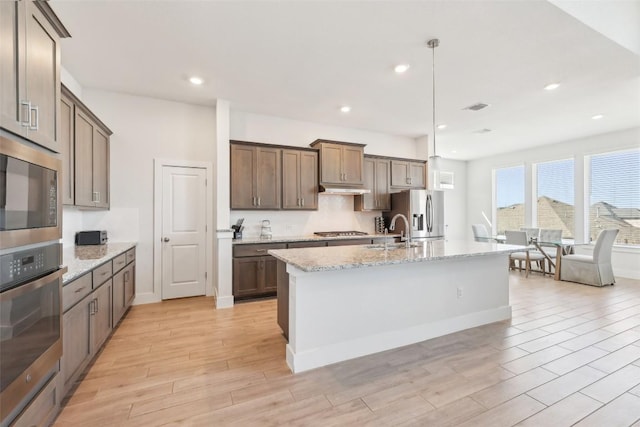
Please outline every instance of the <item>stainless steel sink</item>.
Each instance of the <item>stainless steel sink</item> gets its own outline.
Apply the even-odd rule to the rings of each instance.
[[[386,249],[389,250],[403,249],[406,248],[406,243],[402,242],[403,243],[389,243],[386,245]],[[367,249],[378,250],[385,250],[385,245],[383,244],[373,244],[371,245],[366,245]],[[412,242],[409,247],[412,248],[421,246],[421,244],[413,242]]]

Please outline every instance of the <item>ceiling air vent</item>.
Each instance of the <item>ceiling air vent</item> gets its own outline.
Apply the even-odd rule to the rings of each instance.
[[[482,128],[484,129],[478,129],[480,130],[473,131],[473,133],[480,134],[488,133],[492,131],[493,130],[486,128]]]
[[[489,106],[489,104],[479,103],[475,103],[477,104],[474,104],[464,108],[464,110],[468,110],[477,111],[481,110]]]

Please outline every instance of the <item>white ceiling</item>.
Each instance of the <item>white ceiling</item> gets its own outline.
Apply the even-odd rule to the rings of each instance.
[[[446,157],[464,160],[606,132],[640,126],[640,57],[547,1],[262,1],[54,1],[50,3],[73,37],[62,42],[62,64],[82,86],[211,106],[219,98],[230,101],[231,109],[414,137],[431,133],[431,52],[425,41],[438,37],[441,42],[436,54],[437,122],[449,125],[437,133],[437,153]],[[479,101],[491,106],[477,113],[462,109]],[[405,75],[395,75],[392,67],[405,62],[412,66]],[[193,73],[205,78],[205,84],[196,88],[187,81]],[[561,82],[560,88],[550,93],[542,88],[550,82]],[[339,113],[340,105],[351,105],[351,114]],[[598,112],[606,116],[599,121],[590,118]],[[473,133],[482,128],[493,129],[488,134]]]

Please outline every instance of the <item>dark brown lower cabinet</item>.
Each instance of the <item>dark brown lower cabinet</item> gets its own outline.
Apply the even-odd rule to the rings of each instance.
[[[257,257],[235,258],[233,261],[233,283],[234,297],[238,299],[261,296],[272,295],[276,293],[277,287],[276,259],[270,256],[261,256]]]

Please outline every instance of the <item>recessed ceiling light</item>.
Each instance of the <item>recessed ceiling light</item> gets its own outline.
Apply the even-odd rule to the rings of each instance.
[[[550,91],[557,89],[560,85],[559,83],[550,83],[544,87],[545,90]]]
[[[457,150],[453,150],[451,151],[453,154],[457,153]]]
[[[440,129],[444,129],[448,126],[445,124],[440,124],[436,126],[438,127],[436,128]]]
[[[351,111],[351,107],[345,105],[340,108],[340,111],[343,113],[349,113]]]
[[[195,76],[194,76],[189,79],[189,81],[194,85],[199,85],[203,84],[203,79],[199,77]]]
[[[598,120],[603,118],[605,116],[601,114],[597,114],[593,116],[592,117],[593,120]]]
[[[395,72],[399,74],[401,74],[407,71],[410,67],[410,65],[408,64],[398,64],[394,69]]]

